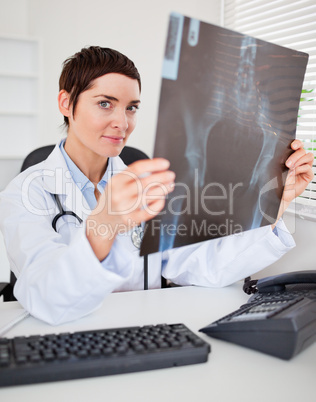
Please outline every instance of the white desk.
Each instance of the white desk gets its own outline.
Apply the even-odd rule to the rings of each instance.
[[[291,360],[285,361],[228,343],[210,338],[200,333],[201,337],[211,344],[212,349],[207,363],[183,367],[128,374],[62,382],[4,388],[0,389],[1,401],[13,402],[18,401],[73,402],[77,401],[142,402],[170,401],[193,402],[203,401],[222,402],[229,402],[253,400],[257,402],[310,401],[315,400],[316,343]],[[183,322],[192,330],[196,332],[202,327],[232,311],[247,301],[248,297],[242,292],[240,283],[224,289],[212,289],[189,287],[121,293],[111,294],[98,311],[80,320],[57,327],[52,327],[32,317],[27,318],[7,333],[7,337],[22,335],[40,334],[101,328],[150,324]],[[19,303],[0,303],[0,311],[19,308]]]

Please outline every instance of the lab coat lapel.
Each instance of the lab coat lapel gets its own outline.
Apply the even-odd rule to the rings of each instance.
[[[88,205],[82,193],[75,183],[72,181],[68,191],[66,193],[64,202],[65,210],[72,211],[76,213],[81,219],[85,220],[87,217],[91,212],[91,210]]]
[[[61,202],[65,210],[75,212],[83,221],[91,212],[91,211],[82,193],[73,180],[71,173],[68,169],[66,162],[60,150],[58,143],[52,152],[43,163],[43,185],[44,189],[52,194],[58,194]],[[113,157],[111,160],[111,169],[108,170],[107,182],[112,175],[118,173],[126,168],[126,166],[123,162],[120,157]]]
[[[66,210],[75,212],[81,219],[85,219],[87,215],[89,215],[91,211],[86,203],[82,193],[73,180],[71,173],[68,169],[67,165],[59,147],[58,143],[53,151],[43,163],[43,186],[45,190],[52,194],[58,194],[63,207]]]

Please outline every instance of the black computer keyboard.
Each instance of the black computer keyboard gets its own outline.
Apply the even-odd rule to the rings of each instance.
[[[200,363],[207,361],[211,346],[182,324],[162,324],[153,326],[131,327],[46,335],[38,336],[7,338],[0,338],[0,386],[7,386],[47,382],[134,372]]]

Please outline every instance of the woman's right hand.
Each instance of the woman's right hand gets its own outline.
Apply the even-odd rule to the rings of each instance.
[[[164,208],[166,195],[173,191],[175,176],[174,172],[168,170],[170,163],[166,159],[160,158],[144,160],[137,161],[130,165],[123,171],[113,176],[109,181],[103,193],[99,199],[98,205],[87,219],[86,224],[86,234],[92,248],[98,259],[102,261],[109,253],[115,238],[118,233],[127,232],[137,225],[154,217]]]

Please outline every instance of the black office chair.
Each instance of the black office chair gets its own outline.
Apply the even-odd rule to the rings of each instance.
[[[47,158],[52,151],[56,145],[47,145],[49,146],[44,146],[37,149],[28,154],[24,160],[21,169],[21,173],[29,167],[41,162]],[[120,155],[121,158],[126,165],[128,165],[138,160],[149,159],[149,157],[142,151],[133,147],[125,146],[123,150]],[[10,283],[0,283],[0,297],[3,296],[3,301],[14,301],[16,300],[13,294],[13,290],[16,280],[15,275],[11,271],[10,278]]]

